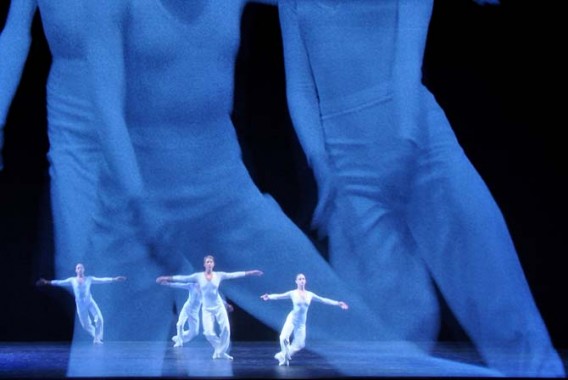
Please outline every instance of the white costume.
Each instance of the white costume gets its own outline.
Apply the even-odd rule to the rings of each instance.
[[[278,300],[290,298],[293,304],[293,308],[288,315],[280,334],[280,341],[281,351],[274,356],[282,363],[285,359],[290,360],[294,354],[304,348],[305,344],[307,313],[312,300],[314,300],[328,305],[339,306],[340,302],[319,296],[311,291],[304,290],[302,295],[298,289],[279,294],[268,294],[268,300]],[[294,339],[290,345],[290,337],[293,332]]]
[[[82,327],[93,337],[95,342],[100,342],[103,338],[103,326],[104,322],[101,311],[92,296],[90,288],[92,284],[102,284],[114,282],[114,279],[110,277],[103,277],[85,276],[84,280],[81,284],[76,277],[70,277],[64,280],[51,280],[49,284],[56,286],[72,287],[73,293],[75,298],[77,313]]]
[[[203,333],[206,338],[213,347],[214,351],[213,358],[225,358],[232,359],[227,353],[230,342],[230,327],[226,308],[218,290],[221,280],[238,278],[246,276],[246,272],[243,271],[230,273],[213,271],[211,279],[207,279],[204,272],[195,273],[191,275],[176,275],[172,277],[173,281],[180,282],[196,282],[201,292],[202,302],[202,315]],[[219,336],[215,331],[215,320],[219,326]]]
[[[195,283],[177,282],[171,283],[164,283],[164,285],[176,288],[188,290],[188,297],[180,312],[176,326],[177,335],[173,336],[172,339],[175,342],[174,347],[181,347],[185,343],[191,341],[199,332],[199,321],[200,323],[199,313],[202,303],[200,291],[198,284]],[[188,322],[188,329],[184,330],[185,323]]]

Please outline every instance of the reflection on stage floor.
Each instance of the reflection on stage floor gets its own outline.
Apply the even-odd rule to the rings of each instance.
[[[441,345],[428,357],[397,343],[355,342],[311,342],[306,348],[295,355],[289,366],[279,366],[273,356],[279,349],[278,342],[232,342],[231,353],[235,360],[211,359],[212,349],[204,339],[198,339],[180,348],[173,348],[171,342],[106,342],[102,345],[94,345],[87,342],[79,342],[74,345],[58,342],[36,342],[0,343],[0,378],[111,378],[153,378],[207,377],[222,378],[325,378],[358,377],[492,377],[500,375],[485,368],[478,355],[470,348],[454,344]],[[515,365],[517,358],[504,356],[503,360]]]

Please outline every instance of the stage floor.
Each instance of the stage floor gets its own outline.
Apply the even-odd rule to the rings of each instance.
[[[0,343],[0,377],[5,378],[129,378],[178,378],[182,377],[245,378],[318,378],[365,377],[491,377],[500,375],[484,368],[474,350],[456,345],[440,345],[434,352],[434,357],[426,357],[399,345],[373,342],[312,342],[295,356],[288,366],[280,367],[273,357],[279,348],[277,342],[233,342],[230,351],[235,360],[212,360],[212,348],[204,339],[192,342],[181,348],[173,348],[169,342],[107,342],[103,345],[95,345],[85,342],[71,344],[52,342]],[[517,358],[504,356],[503,361],[515,366],[518,362]],[[567,355],[562,353],[565,366]]]

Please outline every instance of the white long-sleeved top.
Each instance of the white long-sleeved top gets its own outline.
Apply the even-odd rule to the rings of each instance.
[[[188,301],[190,302],[191,306],[197,309],[201,306],[201,298],[200,289],[198,284],[194,282],[170,282],[165,284],[165,285],[173,288],[182,289],[188,290]]]
[[[294,324],[306,324],[307,313],[312,300],[314,300],[329,305],[338,306],[340,302],[331,299],[322,297],[310,291],[304,291],[304,296],[301,295],[299,290],[295,289],[296,290],[291,290],[284,293],[276,294],[268,294],[268,300],[278,300],[290,298],[293,304],[293,310],[289,313],[288,318],[292,318]]]
[[[70,277],[64,280],[51,280],[49,284],[56,286],[68,286],[72,287],[75,300],[77,304],[87,304],[93,300],[92,295],[90,289],[92,284],[101,284],[110,283],[115,280],[111,277],[103,277],[85,276],[83,282],[80,284],[76,277]]]
[[[247,276],[245,271],[233,272],[215,272],[214,270],[211,280],[207,280],[204,272],[195,273],[190,275],[176,275],[172,277],[173,280],[179,282],[195,282],[198,284],[201,291],[203,306],[208,309],[224,305],[218,290],[222,280],[239,278]]]
[[[194,282],[167,282],[169,283],[165,283],[165,285],[173,288],[184,289],[189,291],[198,290],[198,286],[199,285]]]

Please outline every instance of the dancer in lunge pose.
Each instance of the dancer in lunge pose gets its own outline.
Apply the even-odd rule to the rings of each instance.
[[[171,282],[190,282],[197,283],[198,288],[201,293],[202,299],[202,319],[204,334],[206,338],[214,348],[213,359],[234,359],[227,353],[230,343],[230,326],[226,308],[218,290],[222,280],[229,279],[233,279],[248,276],[259,276],[264,273],[259,270],[242,271],[229,273],[223,272],[213,271],[215,264],[214,257],[209,255],[204,257],[204,271],[188,275],[161,276],[157,278],[156,282],[160,284]],[[219,336],[215,331],[215,322],[217,322],[219,329]]]
[[[68,278],[64,280],[47,280],[42,278],[37,281],[37,286],[51,285],[55,286],[72,287],[75,299],[77,312],[81,325],[93,338],[93,344],[102,344],[103,336],[103,317],[99,307],[92,296],[91,289],[91,284],[103,284],[121,281],[125,281],[126,277],[122,276],[110,277],[105,277],[85,276],[85,269],[83,263],[78,263],[75,268],[76,276]]]
[[[188,297],[179,314],[177,323],[176,324],[176,334],[172,338],[175,347],[183,347],[183,343],[187,343],[197,336],[199,332],[200,315],[199,315],[202,303],[201,295],[198,284],[191,282],[161,282],[160,285],[168,286],[173,288],[184,289],[188,290]],[[222,295],[223,300],[225,307],[229,312],[233,312],[233,306],[225,301]],[[188,324],[188,328],[184,329],[186,323]]]
[[[300,273],[296,277],[297,288],[280,294],[265,294],[260,297],[265,301],[272,300],[291,299],[293,304],[293,308],[288,315],[280,334],[280,343],[281,351],[275,354],[274,358],[278,360],[280,366],[289,365],[289,361],[293,355],[305,347],[307,313],[312,300],[314,300],[329,305],[338,306],[347,311],[348,306],[345,302],[332,300],[328,298],[321,297],[310,291],[306,290],[306,278],[304,274]],[[290,338],[293,332],[294,339],[290,343]]]
[[[184,343],[191,341],[199,332],[199,327],[200,319],[199,314],[202,303],[201,296],[198,285],[195,283],[189,282],[162,282],[159,284],[175,288],[184,289],[188,290],[188,297],[179,314],[177,323],[176,324],[176,335],[172,337],[174,343],[174,347],[182,347]],[[188,325],[188,329],[184,329],[186,322]]]

